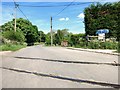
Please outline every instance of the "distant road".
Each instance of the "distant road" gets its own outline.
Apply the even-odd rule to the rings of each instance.
[[[120,87],[118,84],[118,66],[115,66],[115,62],[118,63],[118,56],[96,53],[81,51],[72,50],[60,47],[43,47],[39,45],[38,46],[34,46],[28,47],[12,53],[7,54],[2,57],[2,68],[1,66],[3,78],[2,79],[2,87],[5,88],[103,88],[116,87]]]

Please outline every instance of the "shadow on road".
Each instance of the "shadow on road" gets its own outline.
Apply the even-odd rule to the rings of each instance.
[[[40,58],[26,57],[13,57],[15,58],[24,59],[37,60],[49,61],[53,62],[57,62],[66,63],[70,63],[83,64],[90,64],[103,65],[109,65],[116,66],[120,66],[120,64],[118,63],[104,63],[92,62],[88,62],[74,61],[68,61],[64,60],[52,59]]]
[[[75,82],[81,83],[85,83],[95,85],[105,86],[119,89],[120,87],[120,85],[118,84],[114,84],[102,82],[99,82],[87,80],[78,79],[67,77],[61,76],[57,76],[50,74],[46,74],[35,72],[28,71],[24,70],[16,69],[4,67],[0,67],[1,68],[7,70],[18,72],[22,73],[26,73],[35,75],[39,76],[48,77],[59,79],[64,80]]]

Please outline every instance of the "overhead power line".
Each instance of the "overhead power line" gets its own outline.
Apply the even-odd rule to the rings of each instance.
[[[15,0],[13,0],[14,4],[16,5],[16,4]]]
[[[18,6],[14,0],[13,0],[15,7],[15,15],[14,13],[15,17],[15,21],[14,30],[16,33],[16,24],[17,12],[17,8]]]
[[[62,13],[63,11],[71,5],[72,5],[75,0],[72,0],[74,1],[69,4],[59,12],[53,17],[55,17]]]
[[[16,8],[23,14],[28,21],[29,21],[27,17],[21,9],[20,10],[19,4],[16,3],[15,0],[13,0],[14,3]]]
[[[32,8],[37,7],[43,7],[41,8],[48,7],[61,7],[68,6],[70,4],[62,5],[25,5],[19,4],[20,7],[34,7]],[[69,6],[78,6],[83,4],[87,4],[92,3],[94,2],[85,2],[81,3],[72,4]],[[1,4],[4,5],[8,5],[6,4]]]
[[[68,6],[70,4],[62,5],[21,5],[21,4],[18,6],[27,7],[61,7]],[[93,2],[86,2],[82,3],[72,4],[73,3],[72,1],[70,6],[75,6],[83,4],[91,3]]]
[[[18,7],[19,10],[25,17],[29,22],[29,19],[28,18],[20,8],[21,7]]]
[[[19,5],[14,1],[16,0],[13,0],[15,7],[16,9]]]

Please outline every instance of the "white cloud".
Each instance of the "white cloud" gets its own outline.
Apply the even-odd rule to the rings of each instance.
[[[60,18],[59,21],[68,21],[69,20],[68,16],[67,18]]]
[[[84,14],[82,13],[80,13],[77,17],[81,19],[83,19],[84,18]]]
[[[63,21],[65,20],[65,18],[61,18],[58,20]]]
[[[67,17],[66,20],[67,21],[70,19]]]

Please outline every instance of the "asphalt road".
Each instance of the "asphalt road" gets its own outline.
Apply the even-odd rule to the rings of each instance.
[[[39,45],[37,46],[33,46],[22,49],[18,51],[7,54],[2,56],[2,65],[0,69],[1,71],[2,69],[2,87],[5,88],[103,88],[116,87],[120,87],[118,84],[118,66],[116,66],[116,63],[118,63],[118,57],[119,56],[96,53],[81,51],[72,50],[60,47],[44,47]]]

